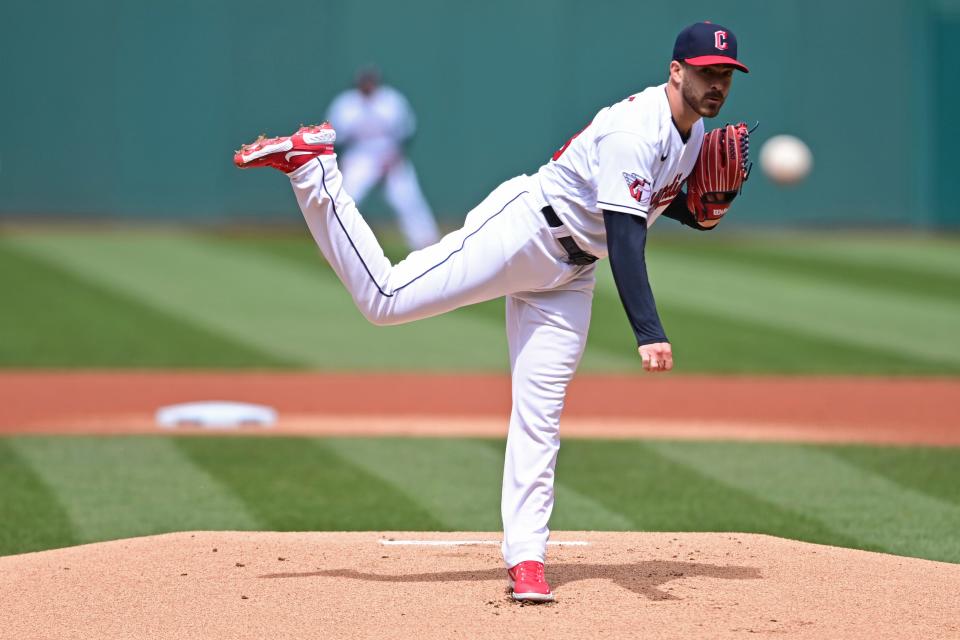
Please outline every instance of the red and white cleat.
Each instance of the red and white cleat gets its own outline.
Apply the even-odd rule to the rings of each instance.
[[[333,155],[336,136],[335,130],[326,122],[320,125],[303,126],[291,136],[268,138],[262,136],[252,143],[244,145],[234,154],[234,164],[240,168],[247,168],[267,166],[275,168],[285,173],[290,173],[320,155]]]
[[[523,561],[508,570],[509,583],[513,591],[513,599],[520,601],[543,602],[554,601],[554,596],[551,591],[549,584],[545,581],[544,567],[543,563],[535,561]]]

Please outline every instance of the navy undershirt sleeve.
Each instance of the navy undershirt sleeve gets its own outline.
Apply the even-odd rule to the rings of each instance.
[[[693,213],[688,210],[686,206],[686,193],[680,192],[661,214],[665,216],[678,221],[682,224],[703,231],[708,231],[713,229],[717,225],[710,227],[703,227],[698,224]]]
[[[603,211],[607,237],[608,252],[611,268],[621,300],[636,337],[638,346],[660,342],[668,342],[657,312],[645,265],[645,244],[647,233],[646,220],[638,216],[605,210]]]

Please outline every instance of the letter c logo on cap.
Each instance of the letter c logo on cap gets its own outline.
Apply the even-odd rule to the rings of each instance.
[[[719,30],[715,32],[715,48],[719,50],[726,50],[728,47],[727,39],[728,37],[727,31]]]

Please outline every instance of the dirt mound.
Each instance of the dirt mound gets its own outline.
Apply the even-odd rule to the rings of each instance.
[[[0,558],[0,636],[12,638],[382,638],[469,638],[702,637],[853,638],[960,637],[960,566],[956,565],[796,542],[767,536],[746,534],[557,532],[553,541],[587,543],[551,545],[547,570],[558,600],[550,605],[521,605],[509,599],[497,543],[499,533],[299,533],[193,532],[138,538]]]

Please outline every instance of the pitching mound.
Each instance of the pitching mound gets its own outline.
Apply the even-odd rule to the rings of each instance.
[[[705,637],[849,638],[960,637],[960,566],[745,534],[596,533],[560,532],[552,537],[558,543],[550,547],[548,573],[558,599],[553,605],[520,605],[509,598],[494,533],[288,533],[194,532],[138,538],[0,558],[0,614],[4,638],[386,638],[468,638]],[[450,541],[476,541],[481,544],[453,545]]]

